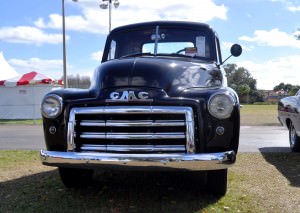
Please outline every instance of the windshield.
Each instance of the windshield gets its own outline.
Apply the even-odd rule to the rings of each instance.
[[[125,31],[117,33],[111,36],[110,49],[109,53],[106,60],[109,60],[124,57],[133,57],[145,55],[159,55],[157,56],[165,55],[177,57],[179,56],[186,57],[200,58],[206,60],[211,60],[211,48],[209,38],[206,33],[199,30],[189,29],[172,28],[162,27],[157,26],[150,29],[138,29],[129,31]]]

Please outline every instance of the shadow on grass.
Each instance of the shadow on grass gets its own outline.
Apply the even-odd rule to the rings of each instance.
[[[207,207],[212,204],[216,203],[219,199],[207,194],[204,189],[205,176],[201,173],[169,172],[138,172],[122,171],[101,173],[96,171],[94,184],[88,188],[76,189],[66,189],[61,182],[57,170],[40,173],[0,183],[0,212],[173,212],[195,212]]]
[[[283,147],[278,147],[274,148],[270,147],[271,148],[261,148],[260,150],[263,156],[267,162],[275,166],[278,171],[290,182],[291,186],[298,187],[300,187],[300,157],[299,153],[291,153],[289,148]],[[278,152],[274,152],[274,150],[277,150]],[[280,149],[283,152],[279,152]]]

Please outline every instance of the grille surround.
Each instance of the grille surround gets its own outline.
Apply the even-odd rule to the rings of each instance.
[[[177,149],[178,152],[195,153],[195,145],[194,132],[195,126],[193,109],[191,107],[183,106],[99,106],[95,107],[76,107],[71,109],[69,118],[67,134],[68,151],[76,151],[77,149],[75,139],[82,138],[80,139],[123,140],[130,140],[134,141],[139,140],[168,140],[177,139],[184,140],[184,144],[181,147],[177,145],[167,145],[163,147],[159,144],[143,145],[132,145],[127,144],[119,145],[92,145],[86,144],[82,145],[82,152],[97,151],[114,152],[127,150],[125,151],[129,153],[137,150],[146,152],[156,151],[161,152],[168,150],[173,151]],[[116,127],[137,128],[141,126],[148,128],[162,128],[177,127],[184,128],[184,132],[135,132],[128,133],[124,132],[83,132],[77,133],[76,129],[78,125],[87,128],[97,128]],[[106,116],[113,115],[139,116],[148,115],[162,116],[165,115],[184,116],[184,120],[142,120],[96,120],[77,120],[77,116],[84,116],[87,115],[94,117],[98,115],[102,115]]]

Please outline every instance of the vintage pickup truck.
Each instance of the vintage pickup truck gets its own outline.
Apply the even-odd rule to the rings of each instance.
[[[205,24],[190,22],[157,21],[144,23],[133,24],[116,28],[108,35],[101,64],[95,71],[91,88],[86,90],[76,89],[65,89],[52,91],[44,97],[41,106],[43,118],[43,126],[46,145],[46,150],[41,150],[41,157],[43,165],[57,166],[62,180],[66,187],[77,187],[85,184],[92,179],[94,169],[126,168],[133,169],[168,169],[205,171],[208,189],[214,194],[225,195],[227,188],[227,169],[234,164],[239,144],[240,116],[240,104],[236,93],[228,87],[222,64],[220,45],[218,37],[211,27]],[[234,44],[231,49],[231,56],[239,56],[243,50],[240,45]]]

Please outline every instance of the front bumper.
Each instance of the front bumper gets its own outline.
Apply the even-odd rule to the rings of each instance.
[[[133,167],[142,168],[146,170],[151,169],[172,169],[195,170],[213,170],[226,169],[235,163],[236,155],[234,151],[231,151],[216,153],[188,154],[123,154],[109,153],[65,152],[41,150],[40,154],[43,165],[62,167],[82,168],[120,167],[124,168],[128,167],[132,168]]]

